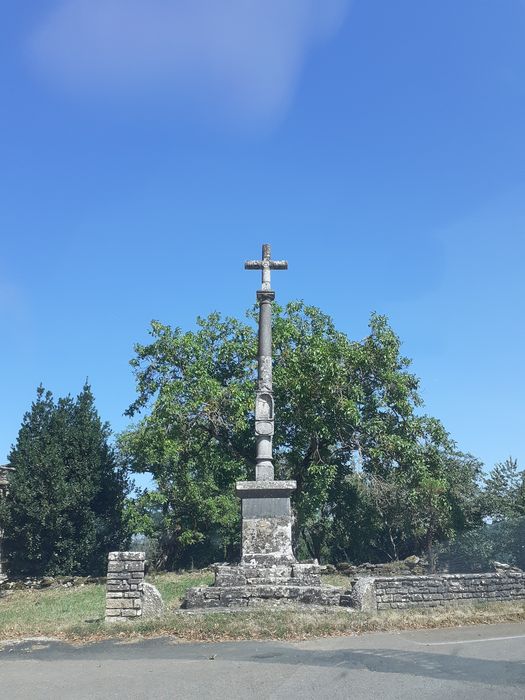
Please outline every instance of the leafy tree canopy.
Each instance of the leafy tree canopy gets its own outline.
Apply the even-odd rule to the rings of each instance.
[[[336,329],[332,320],[317,308],[295,301],[282,308],[274,305],[274,384],[276,415],[274,446],[277,477],[295,479],[296,545],[303,553],[333,559],[383,559],[431,549],[433,541],[470,526],[481,517],[476,505],[480,464],[470,456],[459,453],[439,420],[419,414],[418,380],[409,370],[410,361],[400,353],[400,341],[383,316],[371,315],[369,333],[363,340],[353,341]],[[170,566],[209,562],[212,558],[236,556],[239,542],[239,507],[233,491],[235,481],[254,476],[254,391],[256,375],[257,337],[253,326],[215,313],[197,320],[197,330],[185,332],[154,321],[151,327],[152,343],[136,346],[136,357],[131,361],[137,381],[137,397],[127,414],[141,419],[120,437],[120,446],[134,472],[152,472],[158,491],[144,494],[135,507],[145,529],[156,530],[161,538],[165,564]],[[247,314],[255,319],[256,309]]]

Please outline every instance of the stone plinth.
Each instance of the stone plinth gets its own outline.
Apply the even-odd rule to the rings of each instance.
[[[283,564],[293,564],[295,560],[292,549],[292,513],[290,499],[290,494],[296,489],[296,481],[289,481],[260,480],[252,481],[236,482],[236,493],[242,503],[242,544],[241,563],[249,565],[256,564],[267,566]]]
[[[249,607],[267,604],[298,603],[329,606],[339,605],[342,589],[335,587],[321,585],[318,565],[294,563],[270,566],[250,565],[229,566],[224,564],[215,568],[215,586],[193,588],[188,591],[183,604],[184,608]]]
[[[237,482],[235,491],[242,501],[242,553],[240,565],[220,565],[215,568],[215,581],[213,586],[193,588],[187,592],[182,608],[244,607],[264,604],[291,603],[301,603],[319,605],[339,605],[343,589],[321,585],[320,568],[318,564],[297,563],[292,548],[292,516],[290,495],[296,487],[295,481],[262,480]]]
[[[153,586],[144,582],[145,552],[118,551],[108,553],[108,563],[105,622],[121,622],[141,618],[159,616],[163,611],[163,603],[159,591]]]

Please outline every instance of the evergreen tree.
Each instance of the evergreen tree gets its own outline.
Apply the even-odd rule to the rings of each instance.
[[[16,443],[9,456],[9,465],[15,469],[10,478],[9,493],[3,504],[1,514],[5,537],[4,543],[8,569],[11,575],[101,575],[104,571],[107,552],[120,547],[126,539],[123,510],[127,484],[123,470],[118,466],[115,454],[109,443],[110,427],[102,422],[96,410],[91,390],[87,382],[77,398],[66,397],[55,401],[51,393],[39,387],[36,400],[23,420]]]

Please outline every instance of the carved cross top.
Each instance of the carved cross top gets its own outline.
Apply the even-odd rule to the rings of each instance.
[[[262,260],[256,260],[246,261],[244,267],[249,270],[258,269],[262,270],[262,290],[267,291],[271,290],[271,281],[270,272],[272,269],[277,270],[284,270],[288,269],[288,265],[287,261],[271,261],[271,249],[269,244],[264,244],[262,248]]]

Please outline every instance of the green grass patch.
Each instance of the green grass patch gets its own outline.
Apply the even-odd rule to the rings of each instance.
[[[63,588],[47,590],[14,591],[0,599],[0,638],[7,638],[25,636],[59,636],[72,626],[81,623],[89,626],[93,620],[98,620],[104,615],[105,595],[105,587],[101,585],[90,585],[77,588]]]
[[[212,585],[214,578],[214,574],[210,571],[204,570],[200,571],[173,573],[166,573],[149,575],[146,580],[156,586],[161,594],[168,610],[178,608],[187,590],[192,587]]]

